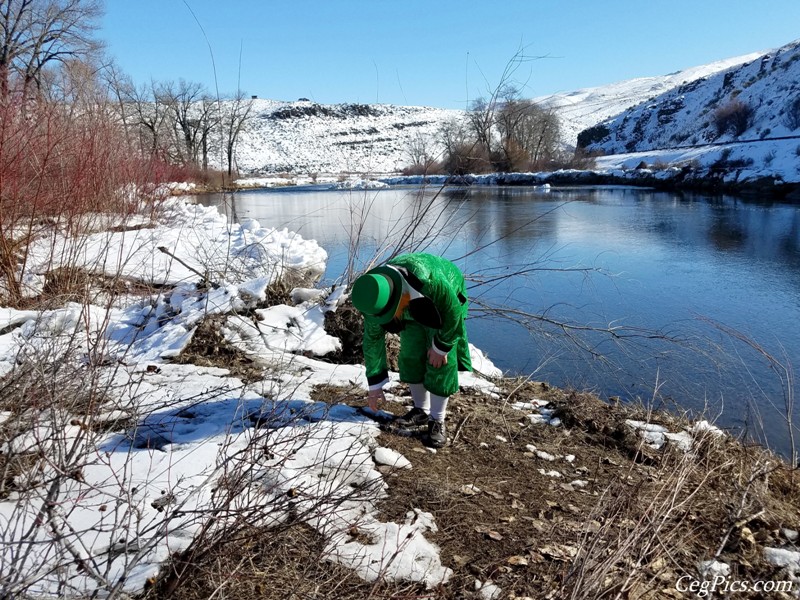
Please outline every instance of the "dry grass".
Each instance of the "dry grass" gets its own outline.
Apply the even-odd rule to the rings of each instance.
[[[704,437],[689,454],[673,446],[657,452],[644,446],[623,421],[647,416],[645,409],[604,403],[592,395],[562,392],[539,383],[506,381],[504,398],[497,400],[463,391],[452,399],[449,421],[451,444],[433,455],[415,438],[381,435],[380,442],[405,454],[414,464],[413,470],[384,471],[389,485],[389,497],[381,504],[382,520],[401,520],[413,507],[433,513],[439,530],[427,536],[440,547],[443,563],[455,571],[449,584],[431,592],[397,584],[376,586],[359,581],[352,573],[324,561],[321,540],[302,524],[283,532],[252,531],[252,538],[233,547],[221,546],[192,566],[192,575],[168,594],[154,587],[147,598],[191,600],[214,597],[242,600],[253,598],[474,598],[475,581],[492,580],[503,589],[503,597],[564,598],[684,598],[674,587],[680,575],[698,576],[697,563],[716,557],[734,566],[736,579],[780,579],[779,571],[762,560],[764,545],[781,545],[780,528],[799,526],[800,484],[794,472],[767,452],[729,438]],[[557,427],[532,424],[508,402],[535,398],[550,400],[564,425]],[[323,385],[315,390],[316,400],[354,403],[355,390]],[[651,419],[675,431],[683,421],[672,415],[651,415]],[[529,452],[528,445],[556,457],[552,463]],[[557,479],[539,471],[558,470],[563,476]],[[406,409],[398,404],[387,407],[398,414]],[[576,480],[587,481],[584,488],[569,483]],[[563,458],[574,454],[572,463]]]
[[[240,350],[225,339],[220,329],[222,323],[227,318],[224,316],[212,316],[204,319],[197,328],[190,342],[174,361],[180,364],[192,364],[200,366],[225,368],[229,370],[232,376],[240,379],[245,383],[257,381],[263,378],[264,368],[256,364]]]

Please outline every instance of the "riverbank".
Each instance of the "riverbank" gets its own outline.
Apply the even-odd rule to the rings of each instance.
[[[749,196],[795,203],[800,201],[800,183],[785,181],[778,177],[767,176],[741,179],[736,169],[730,170],[720,167],[706,169],[690,166],[664,168],[641,162],[635,168],[600,170],[562,170],[551,172],[511,173],[495,173],[475,175],[364,175],[330,176],[311,179],[303,176],[242,178],[226,189],[204,191],[236,191],[305,186],[326,186],[330,189],[350,189],[354,190],[381,189],[391,186],[505,186],[511,187],[574,186],[606,186],[615,185],[652,188],[665,191],[690,191],[715,195],[719,194]]]
[[[387,488],[377,507],[381,520],[399,523],[430,522],[426,537],[437,547],[447,581],[425,584],[376,578],[407,558],[402,552],[384,555],[386,562],[349,571],[331,562],[330,550],[316,532],[300,523],[274,532],[248,527],[236,542],[221,541],[201,555],[180,555],[146,597],[156,599],[199,600],[222,588],[230,599],[304,597],[357,599],[371,597],[477,598],[600,598],[612,593],[632,598],[697,598],[714,586],[713,595],[736,589],[742,598],[791,598],[800,595],[800,555],[797,544],[800,479],[784,462],[759,448],[742,444],[705,422],[691,423],[668,413],[652,413],[640,407],[604,403],[591,394],[555,389],[542,382],[499,379],[489,395],[464,389],[451,399],[450,445],[436,452],[424,448],[418,439],[382,434],[376,441],[388,459],[376,459]],[[361,404],[364,393],[352,387],[321,386],[313,397],[334,407],[341,402]],[[373,524],[355,519],[345,533],[350,544],[379,544]],[[405,386],[396,386],[386,409],[399,415],[411,400]]]
[[[316,242],[253,222],[229,223],[215,209],[169,199],[145,227],[122,227],[78,237],[43,236],[32,246],[28,284],[46,307],[0,311],[0,443],[0,529],[5,576],[1,591],[15,598],[40,596],[128,598],[143,591],[151,598],[206,598],[222,588],[230,598],[308,596],[353,598],[404,593],[432,597],[585,596],[613,589],[658,594],[677,585],[730,569],[731,578],[784,581],[800,559],[796,544],[800,495],[794,473],[781,460],[758,448],[744,446],[714,428],[629,406],[604,404],[590,395],[554,389],[546,384],[506,379],[476,347],[471,350],[478,373],[464,376],[450,415],[450,446],[433,454],[415,439],[389,436],[360,412],[367,384],[356,356],[341,357],[359,327],[340,321],[348,306],[344,288],[313,289],[328,256]],[[66,267],[88,276],[67,291],[57,288],[50,271]],[[394,372],[388,412],[403,412],[409,396]]]
[[[800,201],[800,147],[796,138],[779,138],[707,144],[587,158],[585,162],[593,166],[583,169],[563,169],[548,172],[405,176],[376,173],[353,173],[304,175],[284,173],[261,177],[251,176],[236,180],[234,184],[236,190],[291,185],[330,185],[339,189],[364,189],[386,185],[426,185],[571,186],[622,185],[648,187],[664,190],[684,190],[715,194],[750,195],[795,202]]]
[[[552,172],[524,173],[499,173],[480,175],[446,176],[439,175],[427,176],[407,176],[380,178],[378,182],[393,185],[447,185],[462,186],[481,185],[492,186],[589,186],[618,185],[653,188],[668,191],[694,191],[703,193],[757,196],[767,199],[776,199],[794,202],[800,201],[800,183],[788,183],[776,178],[767,177],[740,181],[730,171],[690,167],[659,169],[650,167],[644,162],[638,168],[605,170],[564,170]]]

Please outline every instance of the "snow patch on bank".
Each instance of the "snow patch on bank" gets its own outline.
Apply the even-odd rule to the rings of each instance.
[[[31,427],[11,437],[2,451],[24,452],[34,448],[80,448],[83,455],[79,475],[65,480],[55,505],[45,489],[20,474],[19,489],[0,501],[0,563],[15,566],[33,594],[82,597],[118,586],[134,594],[159,571],[172,554],[187,548],[213,511],[227,502],[252,524],[266,527],[300,518],[324,536],[328,558],[352,568],[369,582],[379,577],[423,583],[430,588],[448,580],[452,573],[425,535],[437,529],[430,514],[413,510],[402,523],[380,522],[376,506],[387,486],[375,463],[388,460],[377,449],[378,426],[349,405],[312,402],[312,391],[321,384],[367,389],[363,367],[316,360],[340,347],[340,341],[324,332],[324,312],[335,308],[342,293],[298,289],[294,295],[301,304],[258,308],[272,282],[289,272],[314,277],[324,269],[326,254],[315,242],[250,221],[231,226],[213,209],[170,200],[164,221],[151,229],[89,235],[79,240],[81,265],[94,272],[115,273],[164,286],[143,297],[123,299],[105,306],[73,304],[42,312],[0,309],[0,374],[13,374],[20,364],[58,362],[98,378],[105,395],[94,416],[55,411],[33,412]],[[261,380],[247,385],[224,369],[171,363],[192,339],[201,321],[214,314],[223,319],[223,335],[266,369]],[[38,243],[33,253],[40,268],[75,240],[60,239],[53,245]],[[473,362],[482,373],[493,378],[501,373],[473,346]],[[493,383],[472,373],[461,384],[493,394]],[[55,506],[47,524],[41,521],[41,509]],[[157,250],[164,245],[189,268]],[[394,467],[408,466],[400,455],[392,457]],[[224,491],[235,482],[237,488],[232,500]],[[47,465],[42,477],[57,474]],[[101,366],[85,369],[90,358]],[[194,271],[210,274],[204,282]],[[13,415],[2,413],[5,424]]]

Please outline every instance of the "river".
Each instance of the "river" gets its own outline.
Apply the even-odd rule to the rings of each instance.
[[[475,187],[359,191],[328,191],[312,188],[249,191],[200,197],[202,203],[216,206],[234,220],[255,219],[266,225],[294,230],[306,238],[316,239],[329,253],[325,282],[340,282],[349,265],[357,271],[375,257],[398,247],[442,254],[457,263],[471,279],[470,340],[507,372],[650,405],[707,414],[722,426],[753,435],[783,453],[790,452],[787,404],[793,400],[791,368],[800,356],[800,207],[790,205],[625,187],[521,188]],[[499,307],[515,321],[497,316]]]

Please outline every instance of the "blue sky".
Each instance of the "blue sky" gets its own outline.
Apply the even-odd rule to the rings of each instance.
[[[295,100],[303,96],[322,103],[374,102],[459,108],[496,85],[506,64],[522,45],[533,59],[515,73],[529,97],[610,83],[630,78],[663,74],[727,58],[780,46],[800,37],[800,0],[771,0],[762,3],[738,0],[706,0],[654,2],[612,0],[456,2],[430,0],[372,1],[174,0],[108,0],[99,35],[107,44],[109,53],[136,82],[184,79],[199,82],[222,94],[235,92],[240,71],[242,90],[266,99]]]

